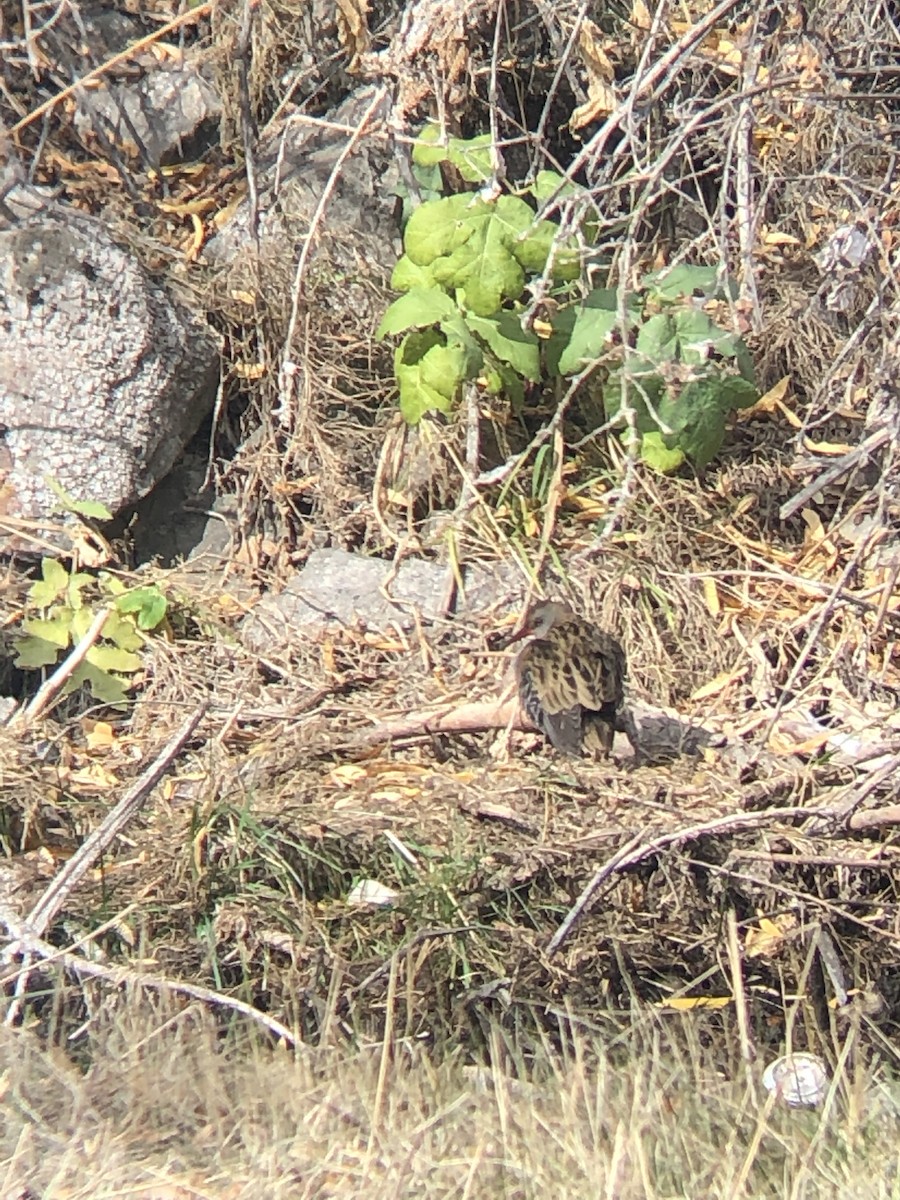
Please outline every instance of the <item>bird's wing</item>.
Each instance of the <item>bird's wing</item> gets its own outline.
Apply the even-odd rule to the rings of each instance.
[[[547,690],[552,693],[554,710],[561,710],[578,705],[589,712],[619,707],[623,699],[625,668],[625,657],[619,642],[605,631],[571,625],[562,627],[546,641],[552,645],[552,656],[556,665],[552,683]]]
[[[548,738],[556,749],[563,753],[576,755],[580,754],[582,738],[582,708],[573,694],[570,682],[564,676],[560,660],[554,643],[547,640],[540,640],[531,643],[520,657],[517,667],[521,700],[530,719]]]

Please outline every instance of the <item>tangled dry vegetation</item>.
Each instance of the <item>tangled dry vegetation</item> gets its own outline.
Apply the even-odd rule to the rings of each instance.
[[[242,263],[241,289],[198,262],[187,278],[225,334],[230,395],[214,437],[219,485],[236,493],[243,541],[229,576],[199,594],[187,574],[157,575],[179,597],[171,639],[154,642],[132,709],[105,726],[70,700],[39,721],[0,730],[4,902],[27,954],[5,968],[9,1011],[45,1041],[73,1044],[92,1065],[85,1094],[104,1122],[116,1122],[109,1077],[135,1081],[124,1107],[162,1165],[170,1123],[146,1066],[198,1080],[191,1153],[225,1138],[217,1096],[234,1087],[239,1134],[220,1195],[343,1194],[352,1186],[453,1195],[893,1195],[875,1082],[896,1068],[898,911],[897,765],[898,504],[896,86],[897,27],[889,3],[622,5],[585,26],[576,4],[499,6],[413,4],[423,37],[401,39],[394,5],[349,7],[319,48],[335,71],[307,103],[323,112],[360,83],[396,84],[395,110],[412,123],[434,87],[466,135],[494,124],[513,184],[535,163],[573,164],[611,226],[609,253],[619,276],[664,260],[727,264],[742,288],[734,314],[753,350],[764,400],[734,421],[719,459],[703,473],[656,477],[625,459],[614,434],[593,435],[577,393],[560,421],[557,397],[533,393],[521,414],[484,403],[474,488],[464,418],[407,429],[396,419],[387,349],[372,340],[385,280],[351,310],[335,305],[326,270],[304,282],[284,263]],[[499,695],[506,667],[491,620],[423,626],[414,635],[345,630],[295,643],[286,657],[261,661],[238,636],[249,588],[275,588],[320,540],[385,556],[441,554],[448,526],[459,558],[511,561],[618,632],[628,652],[632,698],[719,735],[704,749],[646,765],[561,762],[522,732],[504,755],[502,731],[377,738],[372,726]],[[829,1134],[820,1125],[802,1154],[755,1091],[753,1066],[788,1048],[818,1052],[834,1071]],[[218,67],[227,99],[223,161],[169,184],[186,203],[200,192],[224,209],[238,197],[232,163],[242,130],[240,78],[230,75],[241,14],[202,6],[194,33]],[[266,4],[258,10],[246,93],[265,139],[277,135],[288,65],[304,35],[296,12]],[[297,1046],[345,1046],[338,1063],[303,1056],[299,1088],[261,1051],[252,1071],[219,1054],[181,1057],[191,1020],[211,1039],[202,1004],[240,1041],[245,1020]],[[138,788],[118,830],[46,901],[70,857],[166,745],[157,788]],[[83,161],[76,182],[29,125],[17,137],[43,177],[89,204]],[[18,1074],[14,1086],[49,1127],[87,1132],[61,1101],[51,1114]],[[0,593],[12,631],[28,580],[11,566]],[[110,1152],[110,1180],[133,1178],[129,1130]],[[390,908],[349,902],[361,880],[395,891]],[[149,1010],[158,1035],[145,1057],[127,1023]],[[846,1164],[864,1150],[879,1182],[859,1192]],[[866,254],[828,253],[841,229],[856,231]],[[417,1153],[457,1165],[424,1185]],[[485,1094],[462,1071],[487,1060],[495,1069]],[[62,111],[46,139],[75,153]],[[189,1005],[177,1018],[153,998],[173,991]],[[724,1143],[727,1162],[715,1179],[703,1171]],[[275,1125],[269,1160],[253,1138]],[[290,406],[280,363],[295,363]],[[28,80],[6,79],[24,104]],[[313,1146],[341,1145],[338,1164]]]

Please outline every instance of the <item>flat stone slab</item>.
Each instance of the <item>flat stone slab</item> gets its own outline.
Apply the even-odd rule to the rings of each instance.
[[[284,643],[291,632],[307,632],[311,635],[336,626],[387,631],[398,626],[405,630],[415,627],[415,614],[426,623],[446,618],[443,607],[448,577],[447,564],[423,559],[407,558],[396,568],[388,561],[337,549],[313,550],[304,566],[277,596],[264,597],[242,624],[242,635],[249,646],[258,651],[270,650]],[[523,577],[508,564],[474,564],[464,569],[465,595],[461,596],[455,613],[474,615],[496,608],[499,616],[519,606],[523,591]]]

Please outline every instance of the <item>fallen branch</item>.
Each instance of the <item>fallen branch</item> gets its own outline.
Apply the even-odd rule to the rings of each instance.
[[[60,950],[41,939],[26,922],[19,921],[6,906],[0,904],[0,924],[5,926],[11,940],[4,953],[23,953],[26,959],[17,972],[5,977],[5,982],[15,978],[19,984],[34,968],[34,960],[39,959],[47,963],[57,962],[65,969],[80,977],[98,979],[120,988],[124,985],[147,987],[159,991],[169,991],[196,999],[206,1004],[233,1010],[261,1025],[270,1033],[292,1047],[298,1046],[300,1039],[279,1021],[242,1000],[196,985],[159,976],[146,974],[128,968],[106,966],[66,950]]]
[[[834,817],[834,809],[785,808],[781,809],[764,809],[760,812],[740,812],[663,834],[641,844],[640,836],[633,838],[613,854],[592,877],[547,945],[547,954],[555,954],[586,912],[598,889],[613,873],[636,865],[681,841],[690,841],[726,833],[733,833],[740,829],[752,829],[777,821],[807,820],[811,817]]]

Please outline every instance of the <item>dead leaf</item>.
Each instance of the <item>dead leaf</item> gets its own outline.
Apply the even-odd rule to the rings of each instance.
[[[350,56],[350,69],[352,70],[360,56],[369,49],[370,37],[366,19],[369,11],[367,0],[337,0],[337,25],[339,41]]]
[[[677,997],[661,1001],[655,1005],[660,1009],[682,1012],[700,1009],[721,1009],[733,1003],[733,996],[706,996],[702,997]]]
[[[569,126],[572,131],[581,128],[591,121],[605,117],[616,108],[617,101],[613,85],[615,78],[614,68],[601,43],[606,38],[594,22],[586,18],[579,29],[578,48],[588,79],[588,101],[574,109],[570,117]]]

